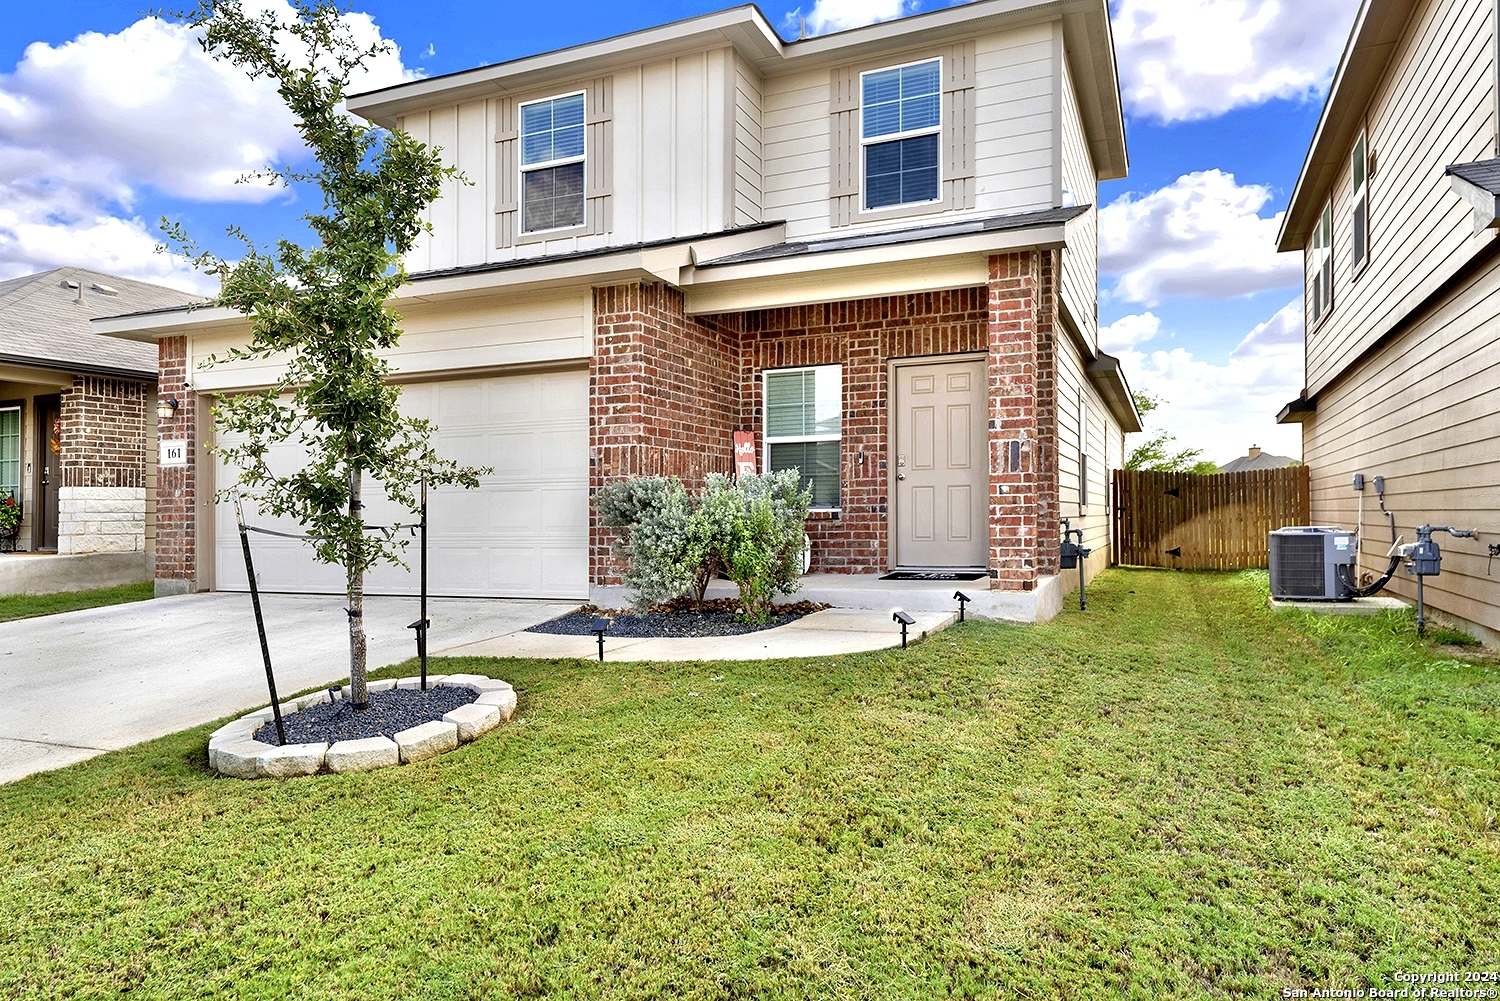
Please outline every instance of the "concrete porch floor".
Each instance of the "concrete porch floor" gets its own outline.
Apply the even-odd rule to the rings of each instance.
[[[888,613],[898,608],[910,612],[957,612],[956,591],[961,591],[973,599],[967,606],[967,615],[980,619],[1029,624],[1048,621],[1060,613],[1067,587],[1076,586],[1076,575],[1042,577],[1035,589],[1029,592],[990,590],[988,578],[971,581],[883,581],[875,574],[840,574],[822,573],[803,576],[801,590],[778,599],[778,603],[804,600],[828,604],[835,608],[876,610]],[[591,591],[591,601],[602,608],[627,608],[630,599],[624,587],[596,585]],[[709,585],[709,598],[735,598],[738,592],[732,583],[721,580]]]

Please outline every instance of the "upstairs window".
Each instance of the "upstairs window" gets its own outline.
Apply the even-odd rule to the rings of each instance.
[[[1352,230],[1352,272],[1359,273],[1368,258],[1368,177],[1365,134],[1361,133],[1355,144],[1351,159],[1353,189]]]
[[[522,230],[529,233],[582,226],[584,222],[585,188],[585,95],[579,93],[521,105]]]
[[[1332,308],[1333,265],[1332,244],[1332,223],[1331,202],[1325,206],[1315,226],[1313,238],[1309,251],[1308,313],[1312,324],[1317,324]]]
[[[766,468],[769,473],[791,468],[798,468],[803,488],[812,488],[812,506],[819,508],[837,508],[840,503],[842,392],[841,367],[835,365],[773,371],[764,373]]]
[[[861,77],[861,138],[864,162],[864,209],[871,209],[936,201],[939,197],[939,162],[941,119],[941,60],[930,61],[864,73]]]
[[[0,410],[0,498],[7,495],[18,503],[21,499],[20,489],[21,455],[20,447],[21,439],[21,411],[19,407],[6,407]]]

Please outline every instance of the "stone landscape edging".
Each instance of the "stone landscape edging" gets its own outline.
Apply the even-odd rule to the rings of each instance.
[[[424,760],[452,750],[479,737],[512,718],[517,700],[513,687],[503,680],[470,674],[428,676],[428,687],[465,687],[476,693],[476,699],[447,713],[441,718],[399,732],[392,738],[380,736],[327,743],[271,745],[253,739],[253,733],[275,716],[272,707],[255,710],[219,728],[209,737],[208,754],[210,769],[223,776],[246,779],[364,771]],[[283,716],[332,700],[328,690],[288,700],[280,706]],[[421,678],[412,677],[369,682],[369,691],[420,688]]]

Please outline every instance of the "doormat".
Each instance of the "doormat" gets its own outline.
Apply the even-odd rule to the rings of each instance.
[[[989,574],[985,571],[920,571],[908,570],[889,573],[878,578],[883,581],[973,581],[987,578]]]

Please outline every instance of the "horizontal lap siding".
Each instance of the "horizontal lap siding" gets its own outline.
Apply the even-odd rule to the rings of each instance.
[[[1376,157],[1376,172],[1369,180],[1370,264],[1356,280],[1351,270],[1352,182],[1347,156],[1334,186],[1334,311],[1307,337],[1307,386],[1316,393],[1414,305],[1494,237],[1492,233],[1472,237],[1469,207],[1453,193],[1442,169],[1449,164],[1493,157],[1495,148],[1494,4],[1442,0],[1422,5],[1408,27],[1367,113],[1368,143]]]
[[[1006,33],[981,37],[976,43],[976,160],[977,180],[976,209],[982,212],[1015,211],[1046,208],[1053,206],[1054,117],[1053,25],[1042,24]]]
[[[758,223],[764,219],[763,172],[762,83],[756,70],[741,59],[735,58],[735,137],[734,224],[740,226]]]
[[[1060,97],[1061,119],[1062,180],[1064,189],[1072,195],[1073,204],[1091,206],[1086,213],[1067,225],[1067,247],[1063,254],[1060,288],[1063,302],[1087,343],[1094,346],[1097,342],[1097,257],[1098,239],[1097,206],[1097,177],[1087,145],[1073,81],[1066,60],[1061,60],[1063,87]]]
[[[1438,537],[1444,556],[1442,574],[1425,582],[1425,597],[1434,607],[1500,633],[1500,578],[1488,575],[1486,543],[1500,541],[1500,264],[1492,260],[1436,309],[1416,321],[1351,374],[1320,394],[1315,419],[1304,426],[1304,456],[1312,471],[1312,516],[1316,523],[1356,525],[1359,496],[1351,487],[1354,472],[1384,476],[1387,508],[1396,513],[1397,532],[1414,542],[1415,527],[1425,522],[1480,530],[1479,542]],[[1384,570],[1389,531],[1370,484],[1364,495],[1364,570]],[[1399,572],[1389,589],[1411,600],[1416,596],[1412,578]]]
[[[1083,357],[1070,338],[1060,335],[1057,340],[1057,463],[1060,517],[1070,519],[1072,528],[1085,531],[1084,544],[1095,551],[1088,568],[1091,575],[1109,564],[1110,541],[1109,470],[1112,466],[1109,440],[1119,435],[1118,427],[1091,381],[1085,375]],[[1080,508],[1080,440],[1088,456],[1088,504]],[[1084,405],[1080,424],[1080,394]]]

